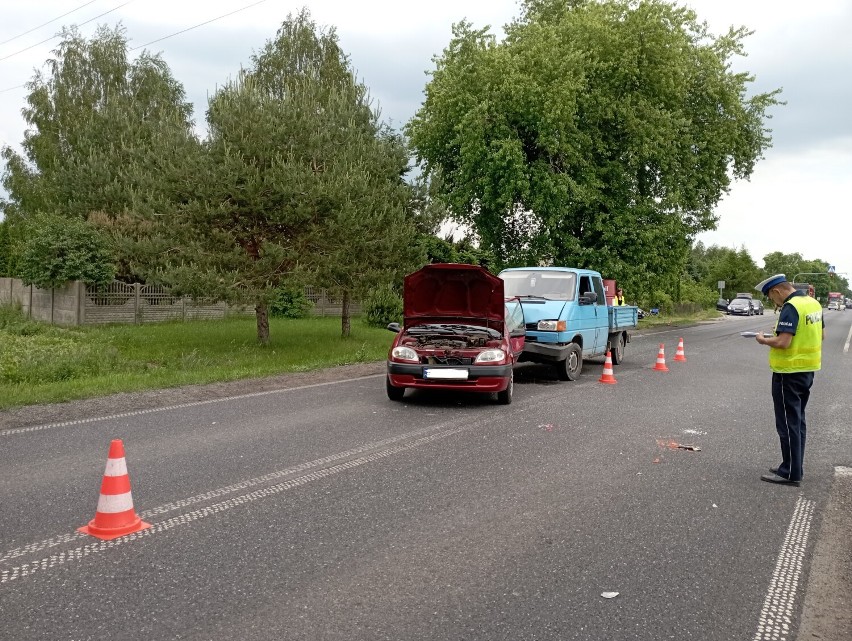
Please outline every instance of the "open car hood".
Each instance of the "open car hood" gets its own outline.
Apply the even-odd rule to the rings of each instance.
[[[431,264],[404,278],[404,327],[422,323],[458,323],[490,327],[502,332],[505,314],[504,291],[503,281],[480,266],[460,264]]]

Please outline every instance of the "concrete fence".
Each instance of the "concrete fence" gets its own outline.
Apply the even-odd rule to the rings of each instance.
[[[88,288],[83,282],[74,281],[56,289],[40,289],[13,278],[0,278],[0,304],[19,304],[27,317],[62,326],[89,325],[115,323],[132,324],[178,320],[217,319],[232,315],[254,315],[253,307],[234,307],[223,302],[200,300],[173,296],[166,287],[114,282],[101,289]],[[312,314],[326,316],[341,315],[341,304],[328,296],[325,290],[310,287],[305,290],[306,297],[314,303]],[[352,314],[360,314],[360,305],[354,303],[349,307]]]

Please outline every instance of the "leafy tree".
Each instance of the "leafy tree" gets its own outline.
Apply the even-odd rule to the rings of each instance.
[[[730,71],[730,59],[744,53],[745,28],[714,38],[691,10],[657,0],[638,3],[631,0],[524,0],[522,16],[509,26],[503,43],[465,22],[455,25],[451,43],[437,59],[424,104],[406,128],[426,176],[440,178],[442,195],[454,219],[472,226],[485,249],[494,252],[499,265],[551,263],[595,268],[629,287],[637,296],[663,288],[671,290],[679,280],[694,234],[715,227],[714,206],[729,189],[732,178],[747,178],[771,140],[764,124],[767,108],[777,104],[777,91],[745,97],[753,76]]]
[[[177,201],[185,198],[184,179],[177,167],[182,166],[189,151],[198,146],[192,130],[190,103],[186,102],[182,86],[174,80],[162,58],[144,52],[134,61],[128,59],[126,34],[121,26],[113,29],[101,26],[91,40],[84,39],[75,28],[62,30],[62,41],[47,62],[45,72],[38,72],[28,85],[27,107],[22,111],[29,127],[22,142],[23,156],[5,146],[1,152],[6,164],[2,182],[10,196],[4,208],[7,219],[13,227],[42,212],[80,220],[99,216],[99,225],[108,226],[120,218],[140,217],[151,221],[170,213]],[[123,272],[131,271],[132,256],[115,256]]]
[[[11,256],[11,241],[9,233],[9,223],[5,220],[0,220],[0,277],[4,277],[11,276],[12,263]]]
[[[183,252],[161,271],[159,278],[188,293],[209,293],[218,298],[255,305],[258,340],[265,344],[269,339],[268,307],[280,284],[291,286],[312,279],[343,296],[342,334],[349,334],[349,316],[345,309],[351,296],[412,261],[409,248],[415,234],[406,211],[412,194],[401,178],[408,160],[402,141],[382,128],[370,106],[366,88],[358,83],[333,30],[319,31],[305,10],[285,21],[275,36],[252,59],[251,66],[211,97],[207,118],[210,133],[201,162],[194,166],[192,182],[200,187],[197,196],[180,209],[175,220]]]
[[[113,258],[102,235],[84,220],[49,214],[40,214],[29,218],[26,224],[27,241],[18,259],[18,275],[25,284],[32,284],[41,288],[56,288],[71,280],[80,280],[92,285],[102,285],[112,281],[114,274]]]

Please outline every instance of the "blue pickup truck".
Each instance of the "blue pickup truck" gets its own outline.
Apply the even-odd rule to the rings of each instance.
[[[523,267],[503,270],[498,276],[504,281],[505,296],[519,298],[523,309],[526,332],[525,345],[519,361],[540,362],[554,365],[560,380],[576,380],[581,371],[584,359],[604,355],[610,349],[613,365],[623,360],[625,346],[630,340],[629,330],[637,326],[638,308],[634,306],[608,306],[602,276],[597,271],[565,267]]]

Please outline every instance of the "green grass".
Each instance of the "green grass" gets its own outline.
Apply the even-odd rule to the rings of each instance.
[[[385,358],[393,335],[385,329],[370,327],[361,319],[353,319],[350,338],[341,338],[340,318],[270,319],[270,344],[262,347],[257,341],[254,317],[210,321],[62,328],[25,319],[17,309],[0,306],[0,410],[18,406],[66,401],[110,394],[234,380],[313,370],[353,363],[381,361]],[[639,328],[661,325],[685,325],[720,316],[714,309],[692,315],[647,317],[639,322]]]
[[[100,396],[113,393],[217,382],[320,369],[339,365],[384,360],[393,335],[385,329],[370,327],[361,319],[352,319],[351,337],[341,338],[340,318],[270,319],[270,344],[264,347],[257,342],[255,318],[235,318],[224,320],[92,327],[62,328],[26,320],[16,309],[0,307],[0,409]]]

